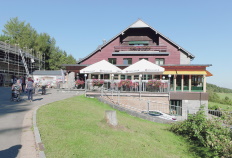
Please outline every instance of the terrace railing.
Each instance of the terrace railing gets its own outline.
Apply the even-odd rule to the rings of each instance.
[[[124,51],[153,51],[166,52],[167,50],[167,46],[161,45],[155,45],[139,46],[126,46],[120,45],[122,46],[114,46],[114,48],[115,52]]]
[[[156,80],[157,82],[157,84],[150,81],[154,81],[152,80],[143,80],[140,82],[139,80],[97,80],[88,79],[87,82],[86,87],[87,85],[86,90],[91,90],[100,91],[101,89],[108,90],[112,90],[124,92],[151,92],[164,93],[168,93],[169,91],[169,84],[168,80]],[[101,81],[101,83],[99,82]]]

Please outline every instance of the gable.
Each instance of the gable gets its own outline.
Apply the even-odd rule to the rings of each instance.
[[[187,58],[192,59],[196,57],[172,41],[168,38],[163,35],[156,30],[151,27],[145,23],[141,20],[137,20],[137,21],[124,30],[114,37],[107,42],[101,45],[95,50],[87,56],[79,61],[78,60],[77,64],[81,64],[82,63],[89,58],[98,52],[99,54],[99,52],[113,41],[119,38],[120,40],[120,44],[125,44],[126,46],[126,42],[135,41],[148,41],[150,45],[151,44],[156,45],[154,44],[159,45],[160,43],[159,39],[161,39],[161,38],[177,49],[179,51],[180,51],[185,54]]]

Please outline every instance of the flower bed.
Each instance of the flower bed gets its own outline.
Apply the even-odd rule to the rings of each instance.
[[[103,85],[104,84],[104,80],[97,79],[93,79],[92,82],[93,87],[94,86],[98,86],[99,87]]]
[[[149,80],[147,84],[146,85],[148,91],[158,91],[162,84],[160,80]]]
[[[76,83],[76,87],[79,89],[82,89],[84,86],[85,82],[82,80],[76,80],[75,83]]]

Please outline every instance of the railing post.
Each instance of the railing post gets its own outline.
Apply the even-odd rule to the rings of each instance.
[[[101,97],[103,97],[103,85],[101,88]]]
[[[148,100],[147,103],[147,112],[151,111],[149,110],[150,108],[150,100]]]

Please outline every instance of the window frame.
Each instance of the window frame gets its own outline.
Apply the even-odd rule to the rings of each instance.
[[[132,58],[124,58],[123,59],[123,63],[124,65],[131,65],[132,64]],[[126,59],[127,59],[127,63],[128,64],[124,63],[124,62]],[[129,60],[128,59],[130,59],[131,61],[131,63],[128,62]]]
[[[114,65],[118,64],[117,63],[117,58],[108,58],[108,62]],[[115,64],[110,61],[110,59],[115,59]]]
[[[165,65],[165,58],[156,58],[155,60],[155,64],[159,65]],[[161,60],[163,61],[163,64],[160,64]],[[157,63],[158,61],[158,64]]]

